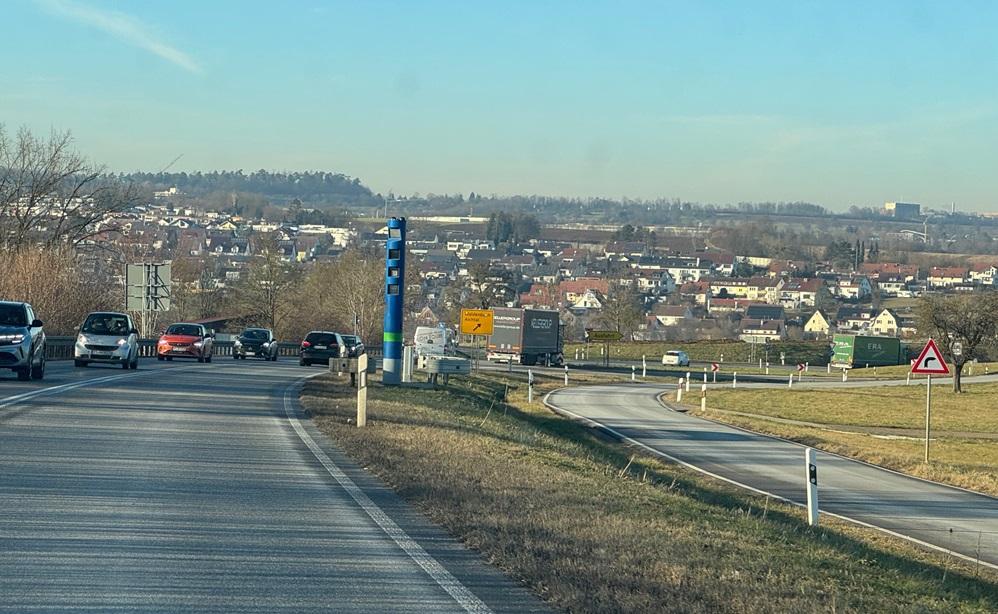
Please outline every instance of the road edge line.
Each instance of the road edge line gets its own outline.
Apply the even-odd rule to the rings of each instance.
[[[293,391],[299,390],[306,380],[324,374],[320,372],[299,379],[286,387],[283,395],[284,411],[287,419],[296,434],[326,471],[383,532],[418,565],[449,595],[468,613],[491,614],[492,609],[462,583],[410,536],[393,520],[340,468],[335,464],[310,435],[297,417],[300,413],[300,407],[296,402],[293,407],[290,396]]]
[[[559,388],[546,394],[542,402],[552,411],[588,425],[596,427],[618,439],[629,443],[653,454],[665,458],[674,463],[735,486],[755,493],[764,495],[803,509],[806,505],[714,473],[660,451],[625,435],[599,422],[574,413],[550,402],[549,397],[553,394],[566,388]],[[862,526],[880,531],[884,533],[939,552],[959,558],[970,563],[983,565],[998,571],[998,564],[994,564],[965,555],[873,524],[833,512],[819,511],[823,514]],[[796,442],[789,442],[798,445],[802,445]]]

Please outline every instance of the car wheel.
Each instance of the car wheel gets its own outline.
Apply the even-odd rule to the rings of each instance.
[[[45,370],[45,361],[44,356],[37,367],[32,367],[30,374],[31,378],[37,380],[43,379]]]
[[[172,361],[173,359],[173,357],[171,356],[167,356],[166,359],[168,361]]]
[[[165,357],[161,355],[157,355],[157,360],[161,361],[165,360]]]
[[[83,368],[87,367],[88,362],[81,360],[74,360],[74,366],[76,367]]]
[[[24,368],[19,368],[15,370],[17,374],[17,379],[21,381],[28,381],[31,375],[31,371],[30,367],[22,367]]]
[[[127,370],[128,370],[130,365],[130,361],[126,359],[125,361],[121,363],[121,365],[122,369]]]
[[[299,366],[304,366],[306,367],[311,365],[310,361],[308,361],[304,359],[300,359],[299,362]]]
[[[239,356],[237,354],[233,354],[233,356],[232,356],[234,360],[239,360]]]
[[[204,363],[205,361],[205,357],[202,355],[198,355],[197,359],[198,363]]]
[[[138,356],[136,356],[130,364],[130,369],[133,370],[137,370],[138,366]]]
[[[205,362],[210,363],[212,362],[212,355],[210,354],[205,358]]]

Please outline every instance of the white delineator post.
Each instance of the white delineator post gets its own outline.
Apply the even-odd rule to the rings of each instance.
[[[910,371],[906,374],[906,385],[910,385],[911,374]]]
[[[811,526],[817,526],[819,513],[818,506],[818,488],[816,458],[816,451],[812,448],[806,448],[805,455],[805,465],[807,484],[807,504],[808,524]]]
[[[642,379],[646,379],[647,370],[647,366],[646,357],[644,354],[642,357]]]
[[[528,370],[528,404],[532,404],[533,388],[534,377],[532,371],[532,370]]]
[[[843,368],[842,375],[842,382],[847,382],[848,378],[848,370],[845,368]]]
[[[686,392],[689,392],[690,388],[690,384],[691,374],[690,372],[687,372],[685,380],[685,386]]]
[[[737,386],[737,372],[733,372],[732,387],[732,388],[736,388]]]
[[[569,385],[569,368],[567,364],[564,367],[564,385],[567,386]]]
[[[677,389],[676,402],[679,403],[682,401],[682,397],[684,385],[684,378],[679,378]]]
[[[636,366],[632,365],[631,381],[634,382],[636,381]]]
[[[367,378],[368,356],[366,353],[360,355],[357,361],[358,366],[357,383],[357,428],[366,426],[367,402]]]
[[[768,375],[770,374],[770,364],[767,362],[765,366],[765,374]]]
[[[700,401],[701,412],[705,412],[706,410],[707,390],[707,386],[705,382],[701,388],[701,403]]]
[[[831,369],[831,365],[829,362],[826,366],[826,370],[827,374],[830,374]]]
[[[792,388],[793,382],[793,374],[792,372],[789,376],[788,383],[788,388]]]

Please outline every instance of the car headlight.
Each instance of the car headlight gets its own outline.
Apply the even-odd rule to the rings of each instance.
[[[234,341],[234,347],[241,347],[242,345],[241,341],[237,339],[237,340]]]
[[[19,333],[10,334],[0,335],[0,341],[7,342],[13,344],[19,344],[24,341],[26,335]]]
[[[122,346],[126,344],[127,343],[127,339],[123,338],[117,341],[117,345],[120,346]]]
[[[80,334],[77,339],[77,343],[84,345],[88,343],[87,339],[84,335]]]
[[[201,341],[197,341],[193,343],[193,346],[199,348],[202,346],[203,342]]]

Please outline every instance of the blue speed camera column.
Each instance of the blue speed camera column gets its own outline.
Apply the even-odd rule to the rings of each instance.
[[[401,381],[403,334],[404,271],[406,219],[393,217],[387,221],[388,237],[386,245],[386,279],[383,348],[383,385],[398,385]]]

